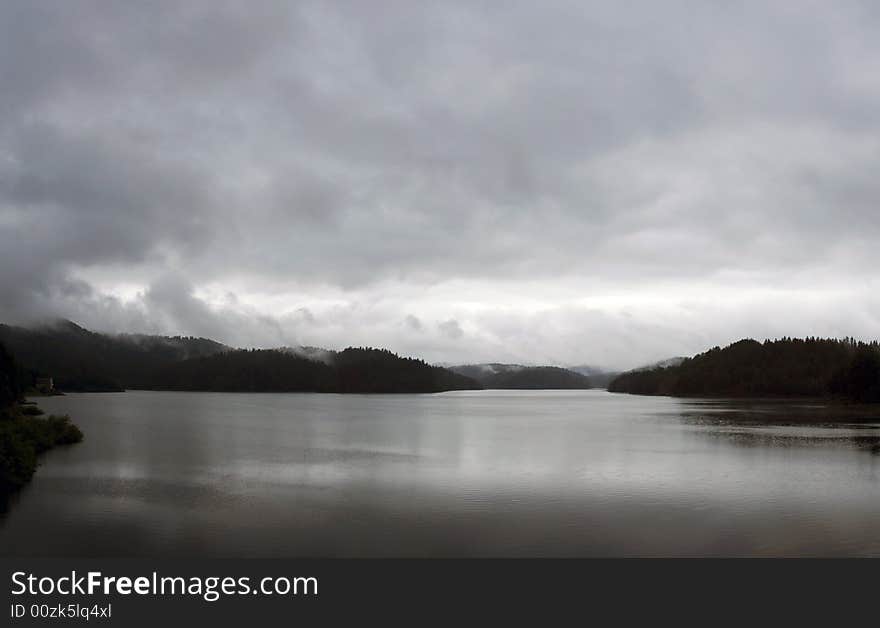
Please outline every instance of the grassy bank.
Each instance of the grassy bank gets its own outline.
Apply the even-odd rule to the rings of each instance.
[[[83,434],[77,426],[71,423],[68,416],[46,416],[35,404],[23,402],[22,372],[10,354],[0,344],[0,498],[4,498],[24,485],[31,479],[38,465],[37,459],[40,454],[56,446],[77,443],[83,439]]]
[[[37,459],[40,454],[56,446],[77,443],[83,439],[83,435],[79,428],[71,422],[67,416],[42,416],[35,413],[36,406],[15,404],[0,412],[0,494],[8,494],[20,488],[31,479],[38,465]]]

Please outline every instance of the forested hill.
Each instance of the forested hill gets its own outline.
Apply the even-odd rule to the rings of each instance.
[[[476,389],[482,387],[471,379],[415,359],[400,357],[386,350],[366,348],[336,352],[304,347],[273,350],[235,350],[225,345],[203,338],[130,335],[113,336],[88,331],[68,321],[32,329],[0,325],[0,343],[5,343],[23,366],[30,380],[40,375],[53,377],[56,388],[65,391],[114,391],[128,388],[147,389],[225,391],[402,392],[433,392],[457,389]]]
[[[19,372],[15,362],[4,346],[0,343],[0,411],[17,401],[21,395],[21,388]]]
[[[850,339],[841,340],[813,338],[803,339],[785,339],[770,341],[741,340],[724,348],[718,347],[683,361],[679,365],[624,373],[611,382],[609,391],[651,395],[756,397],[767,396],[788,396],[813,397],[842,396],[861,401],[880,401],[880,347],[876,342],[869,344],[857,342]]]
[[[251,391],[272,392],[399,393],[424,393],[482,388],[477,382],[446,369],[429,365],[421,360],[400,357],[387,350],[368,348],[349,348],[337,353],[330,352],[330,359],[323,361],[311,360],[288,351],[276,350],[238,350],[212,356],[176,362],[159,371],[148,387],[153,389],[246,392]]]
[[[493,389],[586,389],[594,387],[590,378],[568,369],[550,366],[527,366],[507,364],[490,363],[488,364],[475,364],[454,366],[450,369],[462,375],[476,379],[484,388]]]
[[[0,343],[5,344],[18,361],[33,374],[53,376],[56,387],[63,390],[102,391],[118,390],[142,384],[158,369],[173,362],[194,357],[213,355],[230,350],[228,346],[203,338],[130,335],[107,335],[89,331],[69,321],[60,321],[32,328],[18,327],[0,324]]]

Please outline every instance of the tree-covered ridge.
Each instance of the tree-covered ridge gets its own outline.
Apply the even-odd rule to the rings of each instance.
[[[470,390],[482,388],[478,382],[444,368],[430,365],[420,359],[400,357],[391,351],[384,349],[350,347],[334,355],[333,365],[337,373],[338,392],[434,392],[450,390]]]
[[[52,376],[57,389],[72,391],[110,391],[132,389],[198,390],[207,391],[370,392],[428,392],[481,388],[473,380],[416,359],[400,357],[386,350],[367,348],[349,348],[340,352],[322,350],[313,347],[285,348],[274,350],[237,350],[205,338],[132,335],[110,336],[86,330],[67,320],[52,325],[31,329],[0,325],[0,342],[7,341],[26,366],[31,380],[38,375]]]
[[[633,371],[620,375],[609,386],[609,391],[651,395],[756,397],[765,396],[787,396],[818,397],[841,395],[860,400],[880,400],[875,393],[880,378],[879,343],[862,343],[848,338],[843,340],[812,338],[802,339],[784,338],[779,340],[742,340],[723,348],[717,347],[670,367]]]
[[[849,398],[857,401],[871,403],[880,402],[880,349],[876,343],[870,345],[863,345],[858,347],[852,360],[848,366],[838,372],[832,380],[830,386],[832,394]]]
[[[571,370],[559,367],[549,366],[526,366],[509,364],[491,363],[463,365],[451,367],[453,371],[476,380],[484,387],[490,389],[588,389],[594,387],[593,383],[589,377]]]
[[[502,373],[498,373],[487,379],[484,384],[487,388],[506,389],[588,389],[593,387],[591,381],[588,377],[560,367],[546,366],[538,366]]]
[[[158,370],[147,387],[155,389],[244,392],[324,392],[347,393],[422,393],[481,388],[477,382],[442,368],[429,365],[422,360],[401,357],[387,350],[368,348],[348,348],[340,352],[330,352],[327,362],[312,360],[283,350],[235,350],[212,356],[180,361]]]
[[[31,376],[42,375],[52,376],[56,387],[63,390],[90,391],[110,391],[141,386],[161,367],[180,360],[220,353],[230,349],[224,345],[204,338],[131,335],[112,336],[88,331],[69,321],[59,322],[30,329],[0,324],[0,339],[27,369]]]
[[[330,392],[332,377],[332,371],[327,365],[277,350],[252,350],[231,351],[211,356],[195,358],[169,363],[157,369],[147,378],[135,384],[133,388],[192,391],[257,392],[263,391],[286,392]]]

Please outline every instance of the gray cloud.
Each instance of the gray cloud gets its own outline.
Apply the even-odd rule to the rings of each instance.
[[[454,318],[438,323],[438,329],[443,335],[452,340],[459,340],[464,334],[464,333],[459,323]]]
[[[488,4],[469,2],[159,2],[140,5],[5,0],[0,15],[0,318],[15,321],[64,315],[101,330],[197,333],[240,345],[377,343],[437,360],[498,359],[629,364],[696,350],[740,335],[819,334],[877,336],[878,198],[880,84],[873,69],[880,60],[876,34],[880,13],[871,2],[793,5],[784,2],[623,4],[569,2]]]
[[[404,325],[409,329],[416,332],[420,332],[423,331],[424,327],[420,319],[412,314],[408,314],[404,320]]]

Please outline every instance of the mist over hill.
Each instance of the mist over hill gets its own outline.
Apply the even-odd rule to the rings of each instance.
[[[443,368],[429,365],[421,360],[399,356],[387,350],[368,348],[349,348],[339,352],[313,347],[289,347],[261,350],[235,349],[205,338],[137,335],[107,335],[89,331],[68,320],[31,328],[0,325],[0,339],[18,359],[32,379],[39,375],[54,377],[56,388],[68,391],[119,391],[127,388],[220,391],[377,392],[436,392],[449,390],[482,388],[476,381]]]
[[[328,352],[322,355],[323,360],[311,359],[286,350],[234,350],[220,354],[175,362],[157,371],[147,385],[153,389],[238,392],[324,392],[347,393],[425,393],[482,388],[476,381],[443,368],[429,365],[422,360],[401,357],[387,350],[370,348],[348,348],[340,352]]]
[[[52,376],[58,389],[82,391],[109,391],[142,385],[157,369],[177,361],[213,355],[231,350],[227,346],[205,338],[137,335],[106,335],[87,330],[70,321],[63,320],[28,328],[0,324],[0,340],[24,367],[36,374]]]
[[[596,386],[591,379],[572,370],[549,366],[528,366],[496,363],[467,365],[444,368],[375,348],[350,348],[340,351],[308,346],[291,346],[274,349],[246,350],[233,348],[206,338],[135,334],[109,335],[89,331],[70,321],[62,320],[29,328],[0,325],[0,338],[34,378],[38,375],[52,376],[58,389],[70,391],[117,391],[129,388],[183,390],[240,391],[389,392],[435,392],[444,390],[490,388],[505,389],[584,389]]]
[[[607,388],[611,381],[619,375],[621,371],[615,370],[611,371],[602,368],[589,365],[568,366],[568,369],[575,372],[588,377],[593,387],[600,388]]]
[[[651,395],[748,397],[757,396],[843,397],[863,401],[880,401],[880,350],[877,343],[813,338],[766,341],[743,340],[723,348],[717,347],[691,358],[671,358],[621,374],[605,373],[591,366],[569,368],[497,363],[467,364],[445,368],[368,346],[335,351],[314,347],[288,347],[254,350],[236,349],[206,338],[133,334],[109,335],[89,331],[68,320],[27,328],[0,324],[0,341],[21,366],[21,384],[26,387],[39,376],[52,376],[58,389],[69,391],[119,391],[127,388],[218,391],[419,392],[478,389],[584,389],[608,386],[609,391]]]
[[[677,356],[657,361],[630,370],[633,371],[645,371],[663,368],[675,367],[681,365],[687,358],[683,356]]]

